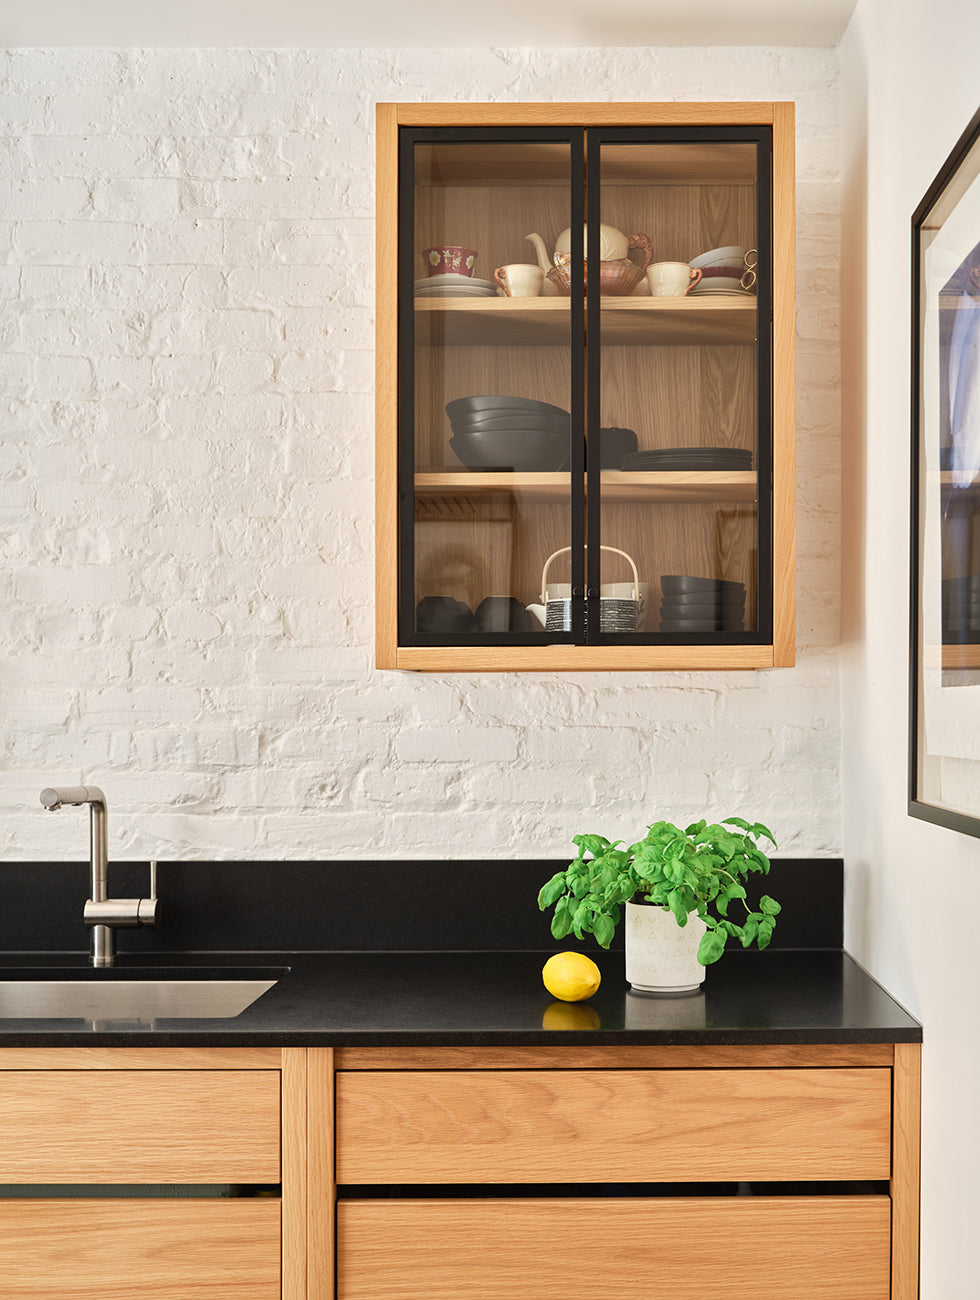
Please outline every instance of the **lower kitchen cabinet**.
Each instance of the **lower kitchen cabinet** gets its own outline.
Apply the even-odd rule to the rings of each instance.
[[[634,1300],[638,1296],[657,1296],[659,1300],[700,1300],[713,1295],[735,1300],[889,1300],[890,1209],[887,1195],[812,1197],[595,1198],[342,1201],[338,1208],[340,1300],[450,1300],[529,1296],[537,1300]]]
[[[0,1290],[6,1300],[38,1300],[43,1297],[94,1300],[186,1300],[211,1294],[225,1300],[278,1300],[281,1295],[281,1229],[279,1200],[44,1199],[0,1202]]]
[[[527,1294],[537,1300],[619,1300],[652,1293],[660,1300],[695,1300],[712,1293],[739,1300],[914,1300],[918,1293],[918,1048],[915,1044],[811,1046],[468,1049],[339,1049],[336,1053],[337,1300],[507,1300]]]
[[[226,1300],[306,1300],[307,1118],[306,1051],[293,1049],[210,1049],[0,1048],[0,1183],[10,1190],[0,1200],[0,1292],[6,1300],[195,1300],[214,1295]],[[221,1187],[223,1195],[194,1195]]]
[[[737,1300],[916,1300],[918,1293],[919,1046],[913,1043],[860,1045],[657,1047],[109,1049],[99,1048],[0,1048],[0,1213],[0,1292],[5,1300],[305,1300],[623,1300],[644,1294],[672,1300],[718,1295]],[[232,1197],[121,1196],[117,1185],[246,1184]],[[65,1197],[61,1186],[86,1184],[90,1200]]]

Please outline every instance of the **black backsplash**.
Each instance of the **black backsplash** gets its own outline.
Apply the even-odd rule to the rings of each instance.
[[[590,937],[580,945],[571,937],[558,943],[550,936],[550,914],[537,911],[537,890],[567,859],[495,860],[417,860],[161,862],[158,869],[159,915],[156,929],[118,930],[119,953],[301,951],[538,951],[596,946]],[[88,862],[0,863],[0,952],[84,952],[89,942],[81,915],[89,884]],[[768,878],[752,877],[756,892],[768,892],[782,904],[772,948],[842,948],[843,936],[843,863],[841,859],[776,858]],[[110,894],[121,898],[147,894],[147,864],[113,862],[110,866]],[[621,926],[612,949],[623,946]]]

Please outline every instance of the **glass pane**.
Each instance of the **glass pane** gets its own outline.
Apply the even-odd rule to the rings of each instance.
[[[411,410],[402,409],[402,436],[411,438],[414,482],[412,629],[444,642],[484,642],[497,636],[514,643],[546,637],[542,575],[549,557],[571,545],[571,452],[572,366],[570,302],[546,276],[538,255],[550,263],[555,234],[570,226],[571,148],[567,141],[524,139],[414,143],[412,319],[414,338]],[[549,575],[555,601],[570,581],[570,555],[564,552],[553,562]]]
[[[687,643],[740,640],[759,631],[759,469],[769,469],[769,419],[759,419],[758,288],[764,274],[760,262],[759,187],[756,139],[710,139],[678,132],[669,140],[602,144],[600,151],[601,272],[600,277],[600,426],[597,451],[601,468],[601,619],[603,631]]]
[[[975,722],[980,713],[980,177],[980,146],[976,144],[919,228],[920,268],[919,371],[920,383],[918,511],[919,524],[918,697],[918,798],[939,808],[975,815],[980,802],[980,733]]]

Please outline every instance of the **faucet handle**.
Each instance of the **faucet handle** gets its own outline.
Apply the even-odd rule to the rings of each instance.
[[[142,898],[137,901],[136,922],[137,926],[154,926],[156,922],[156,917],[158,897],[157,890],[157,862],[154,858],[149,864],[150,886],[150,892],[148,898]]]

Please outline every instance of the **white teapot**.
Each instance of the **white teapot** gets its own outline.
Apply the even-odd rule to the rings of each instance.
[[[616,228],[604,224],[600,226],[600,261],[617,261],[625,259],[632,244],[631,239]],[[539,265],[547,272],[556,261],[567,258],[571,250],[571,228],[567,228],[558,237],[555,245],[553,262],[548,259],[543,239],[539,234],[529,234],[526,238],[534,245]],[[587,239],[587,227],[583,227],[583,239]]]

